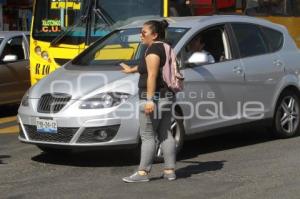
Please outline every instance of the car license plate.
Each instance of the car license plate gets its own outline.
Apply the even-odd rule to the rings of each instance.
[[[53,134],[57,133],[57,124],[55,120],[49,120],[41,119],[37,118],[36,120],[37,130],[38,133],[49,133]]]

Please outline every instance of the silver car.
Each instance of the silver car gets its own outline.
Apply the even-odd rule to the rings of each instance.
[[[29,44],[28,40],[29,32],[9,31],[10,32],[0,31],[0,105],[4,104],[8,104],[20,102],[23,96],[26,91],[30,86],[30,81],[29,58]]]
[[[292,137],[299,132],[299,116],[300,110],[299,91],[300,53],[288,32],[284,27],[260,19],[242,16],[208,16],[204,17],[169,18],[170,26],[167,32],[167,40],[173,47],[178,56],[178,65],[185,78],[183,92],[177,93],[177,101],[174,105],[173,121],[170,128],[176,140],[178,152],[182,146],[183,140],[201,136],[207,136],[216,129],[261,121],[265,124],[272,127],[275,135],[282,138]],[[57,149],[94,147],[98,148],[138,146],[139,142],[139,131],[137,111],[138,102],[137,89],[138,74],[132,74],[128,75],[121,72],[120,62],[124,62],[130,65],[136,65],[144,54],[146,48],[140,42],[140,29],[145,21],[138,21],[113,32],[104,38],[96,42],[72,61],[66,64],[42,80],[27,92],[19,109],[18,118],[21,129],[19,139],[23,142],[36,145],[45,151],[53,151]],[[195,37],[200,36],[205,44],[204,51],[191,53],[188,47]],[[215,58],[213,64],[207,57],[211,55]],[[158,142],[157,156],[162,156]]]

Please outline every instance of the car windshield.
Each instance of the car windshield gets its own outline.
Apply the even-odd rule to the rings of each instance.
[[[67,31],[62,42],[60,43],[71,44],[80,44],[84,42],[86,34],[87,28],[91,29],[89,35],[92,39],[102,37],[110,32],[112,28],[119,27],[125,23],[126,24],[128,19],[144,16],[160,16],[162,12],[161,0],[141,0],[137,1],[129,0],[99,0],[95,1],[89,0],[38,0],[36,1],[32,36],[35,39],[45,41],[51,41],[66,31]]]
[[[104,39],[105,40],[100,40],[94,44],[89,48],[72,61],[72,65],[88,66],[111,65],[115,65],[118,63],[123,62],[132,64],[137,63],[141,59],[144,54],[145,50],[145,45],[141,44],[140,37],[141,28],[135,28],[131,29],[119,30],[113,32]],[[168,28],[166,33],[167,37],[166,41],[174,47],[177,43],[188,30],[185,28]]]
[[[3,38],[0,38],[0,46],[3,40]]]

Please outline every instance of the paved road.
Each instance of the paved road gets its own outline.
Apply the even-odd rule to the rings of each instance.
[[[5,133],[5,134],[10,133],[14,133],[18,132],[18,127],[15,114],[17,113],[18,105],[13,105],[15,106],[10,105],[12,106],[0,106],[0,134]]]
[[[126,184],[122,182],[121,178],[133,172],[137,167],[137,160],[132,157],[128,151],[100,151],[76,153],[69,155],[59,154],[55,156],[43,153],[34,146],[19,143],[16,133],[0,133],[0,198],[120,198],[124,199],[141,198],[203,198],[207,199],[214,198],[230,198],[245,199],[256,198],[300,199],[300,137],[284,140],[272,140],[266,130],[253,129],[246,132],[239,132],[202,139],[186,143],[178,161],[177,168],[178,181],[168,182],[159,178],[163,164],[155,164],[151,173],[152,181],[148,183],[136,184]]]
[[[127,151],[100,151],[88,153],[78,153],[67,156],[63,155],[51,156],[43,153],[33,146],[19,143],[16,134],[0,134],[0,198],[159,198],[250,198],[299,198],[300,192],[300,160],[299,156],[300,150],[299,137],[287,140],[271,140],[267,134],[262,132],[248,132],[246,133],[236,133],[228,135],[216,136],[187,143],[177,165],[178,180],[174,182],[167,182],[159,178],[162,164],[154,164],[152,175],[153,179],[150,183],[142,184],[125,184],[121,181],[121,177],[128,175],[136,169],[137,161],[131,157]]]

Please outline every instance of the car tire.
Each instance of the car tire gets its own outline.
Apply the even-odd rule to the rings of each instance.
[[[176,154],[177,156],[180,152],[183,146],[185,133],[184,130],[183,119],[177,118],[172,118],[172,120],[170,130],[173,132],[171,132],[175,140],[176,146]],[[163,162],[164,159],[161,147],[161,145],[158,140],[157,138],[156,140],[156,150],[154,160],[156,162]],[[178,115],[180,114],[176,113],[177,116],[180,116]]]
[[[64,154],[68,154],[72,152],[70,149],[65,149],[53,148],[45,146],[42,146],[38,145],[37,147],[45,153],[53,154],[58,155]]]
[[[288,90],[283,92],[279,98],[277,103],[273,120],[273,131],[276,137],[279,138],[288,138],[296,136],[299,132],[300,128],[300,101],[299,96],[295,93],[297,92],[293,91]]]

